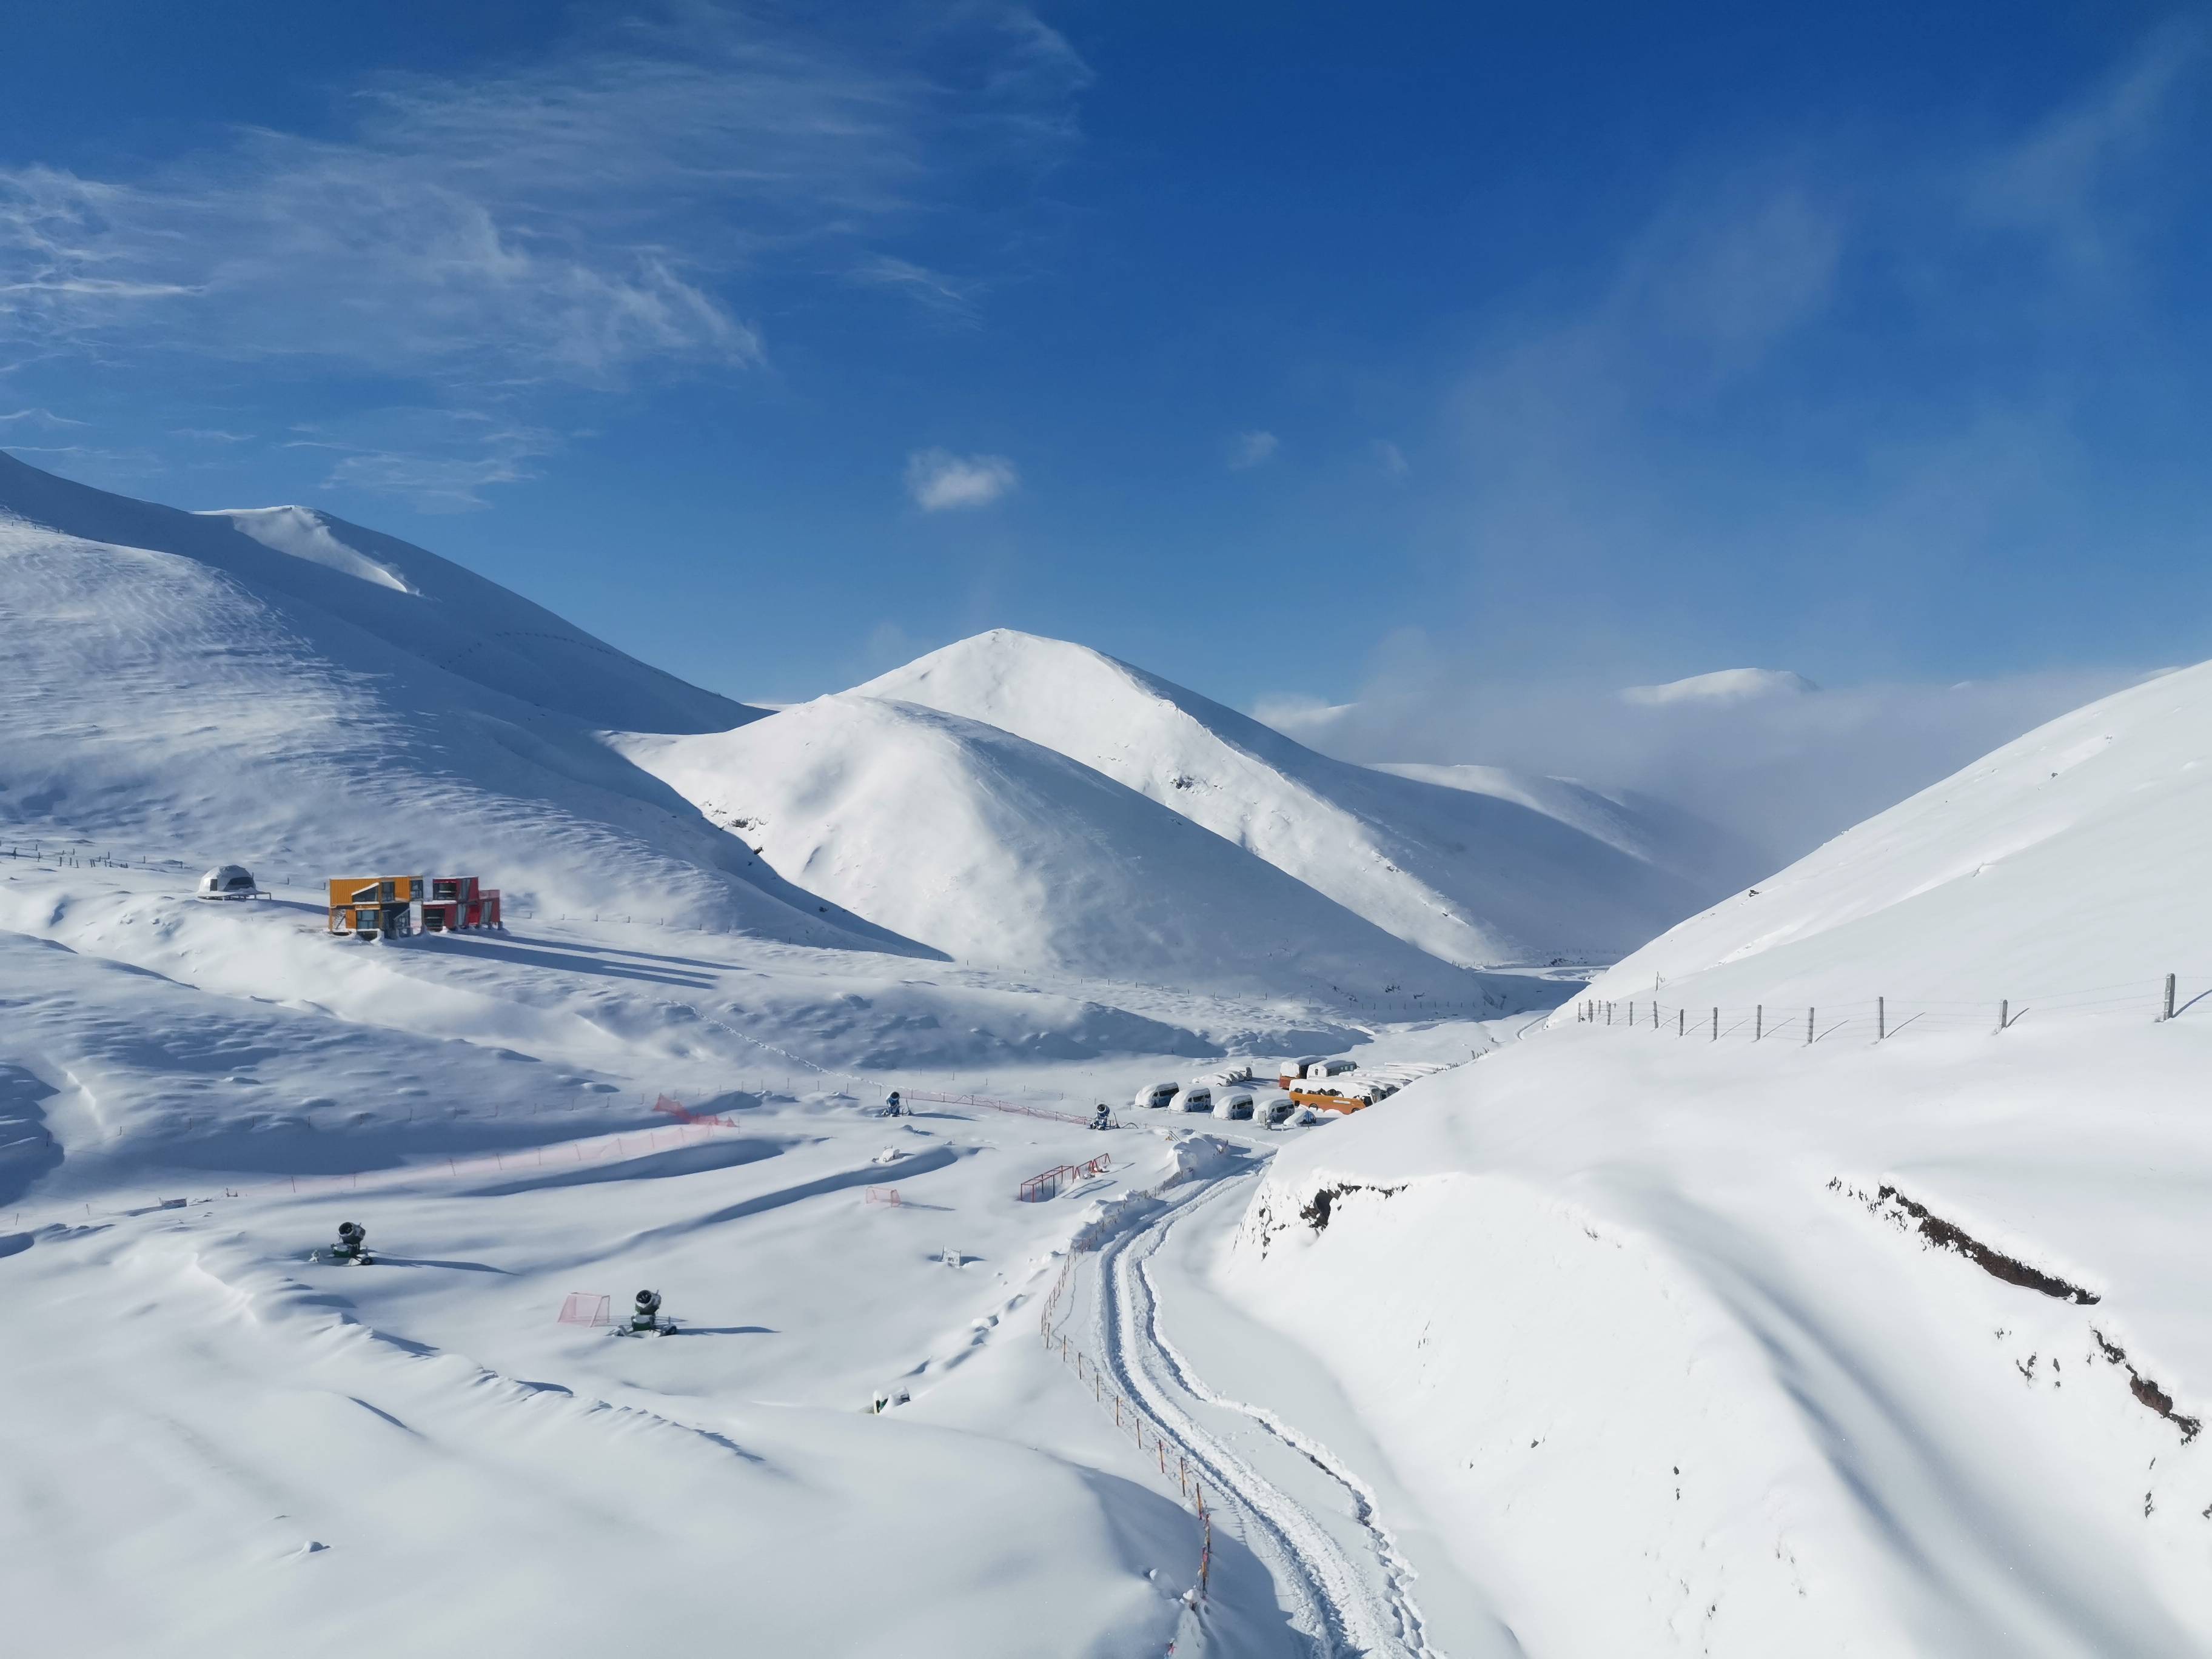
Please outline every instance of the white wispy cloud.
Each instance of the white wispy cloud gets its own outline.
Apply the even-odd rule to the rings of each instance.
[[[93,178],[46,166],[0,169],[0,338],[265,357],[336,358],[391,374],[477,386],[542,380],[601,386],[647,364],[743,366],[760,359],[763,342],[742,310],[747,282],[765,273],[821,270],[829,247],[928,293],[923,267],[871,247],[943,204],[964,173],[1065,143],[1085,70],[1057,33],[1024,13],[948,13],[897,56],[855,31],[773,21],[773,14],[688,5],[654,22],[627,21],[572,40],[556,57],[476,78],[386,77],[353,94],[345,136],[332,141],[258,129],[129,178]]]
[[[559,434],[544,428],[507,420],[485,411],[423,409],[396,409],[368,412],[337,426],[307,429],[283,447],[328,453],[331,461],[321,488],[393,496],[426,513],[469,512],[489,506],[485,490],[529,481],[538,476],[535,463],[562,447]]]
[[[1264,430],[1250,430],[1236,434],[1230,442],[1227,464],[1231,470],[1243,471],[1261,466],[1273,459],[1279,449],[1279,439],[1273,432]]]
[[[973,327],[981,320],[976,300],[982,284],[958,279],[904,258],[879,252],[867,255],[847,270],[847,280],[854,286],[873,288],[901,294],[923,307],[952,321]]]
[[[909,496],[925,512],[979,507],[997,501],[1018,487],[1018,474],[1012,459],[992,454],[957,455],[939,447],[914,452],[908,459],[903,477]]]
[[[42,407],[33,407],[0,414],[0,425],[19,422],[40,428],[79,427],[88,424],[83,421],[61,416]]]
[[[1402,451],[1395,443],[1377,438],[1370,444],[1370,453],[1377,465],[1386,475],[1395,479],[1401,479],[1411,474],[1411,465]]]

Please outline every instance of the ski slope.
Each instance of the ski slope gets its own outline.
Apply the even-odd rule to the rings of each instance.
[[[1660,861],[1665,853],[1696,844],[1696,836],[1628,828],[1639,809],[1616,800],[1603,814],[1610,832],[1592,833],[1593,801],[1552,784],[1468,771],[1446,781],[1370,770],[1325,758],[1257,722],[1159,678],[1082,647],[1000,629],[947,647],[857,688],[869,696],[916,702],[1003,728],[1103,773],[1270,863],[1380,927],[1444,961],[1473,967],[1613,957],[1709,900],[1717,890],[1704,854],[1679,866]]]
[[[2157,1021],[2162,973],[2212,989],[2203,964],[2203,755],[2212,745],[2212,669],[2197,667],[2140,685],[2035,731],[1654,941],[1596,980],[1588,995],[1479,1063],[1429,1081],[1279,1158],[1209,1283],[1325,1368],[1376,1444],[1373,1459],[1528,1653],[2171,1655],[2212,1649],[2212,1282],[2202,1218],[2212,1211],[2212,1130],[2199,1103],[2212,1038],[2203,1005]],[[1874,998],[1926,1018],[1877,1036]]]

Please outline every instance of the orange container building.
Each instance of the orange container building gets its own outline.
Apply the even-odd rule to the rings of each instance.
[[[373,878],[331,878],[328,883],[328,931],[369,938],[403,936],[414,932],[412,906],[422,892],[423,880],[419,875]]]

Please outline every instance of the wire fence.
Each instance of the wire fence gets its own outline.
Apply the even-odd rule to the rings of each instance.
[[[1079,1259],[1096,1251],[1099,1241],[1087,1231],[1072,1242],[1060,1271],[1040,1308],[1039,1334],[1045,1348],[1074,1373],[1079,1384],[1090,1386],[1100,1411],[1111,1411],[1116,1430],[1132,1438],[1139,1452],[1153,1452],[1162,1480],[1175,1480],[1183,1501],[1191,1505],[1200,1526],[1200,1555],[1192,1600],[1202,1607],[1209,1587],[1212,1550],[1212,1517],[1202,1484],[1179,1447],[1173,1468],[1167,1462],[1167,1453],[1175,1444],[1162,1429],[1108,1381],[1105,1369],[1054,1323],[1072,1297]],[[1159,1190],[1181,1178],[1172,1176]]]
[[[1893,999],[1881,995],[1851,1002],[1799,1004],[1755,1003],[1748,1006],[1668,1003],[1656,994],[1649,999],[1579,999],[1574,1005],[1577,1024],[1686,1040],[1766,1042],[1807,1046],[1841,1036],[1878,1042],[1909,1033],[2004,1031],[2033,1017],[2038,1024],[2077,1019],[2136,1019],[2161,1023],[2183,1018],[2212,995],[2212,975],[2168,974],[2160,977],[2013,997],[1972,1000]]]

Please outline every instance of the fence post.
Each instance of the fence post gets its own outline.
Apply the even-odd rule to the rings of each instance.
[[[1606,1004],[1606,1023],[1609,1029],[1613,1022],[1612,1018],[1613,1004],[1608,1000]]]
[[[1763,1005],[1759,1005],[1755,1006],[1754,1028],[1754,1042],[1763,1039]]]
[[[1652,1014],[1653,1024],[1655,1030],[1660,1028],[1660,1006],[1655,999],[1652,1007]]]
[[[1808,1012],[1807,1034],[1806,1042],[1809,1047],[1814,1040],[1814,1011],[1809,1007]]]
[[[1686,1033],[1686,1008],[1678,1008],[1678,1038]]]
[[[2165,977],[2163,1012],[2162,1018],[2169,1021],[2174,1018],[2176,994],[2176,975],[2170,973]]]
[[[1886,999],[1877,996],[1877,1036],[1878,1042],[1884,1039],[1886,1036]]]
[[[2008,1000],[2001,1000],[2000,1007],[2000,1031],[2007,1029],[2008,1023]]]
[[[1718,1010],[1717,1006],[1712,1009],[1712,1032],[1711,1040],[1717,1042],[1718,1033],[1717,1023],[1718,1019]]]

